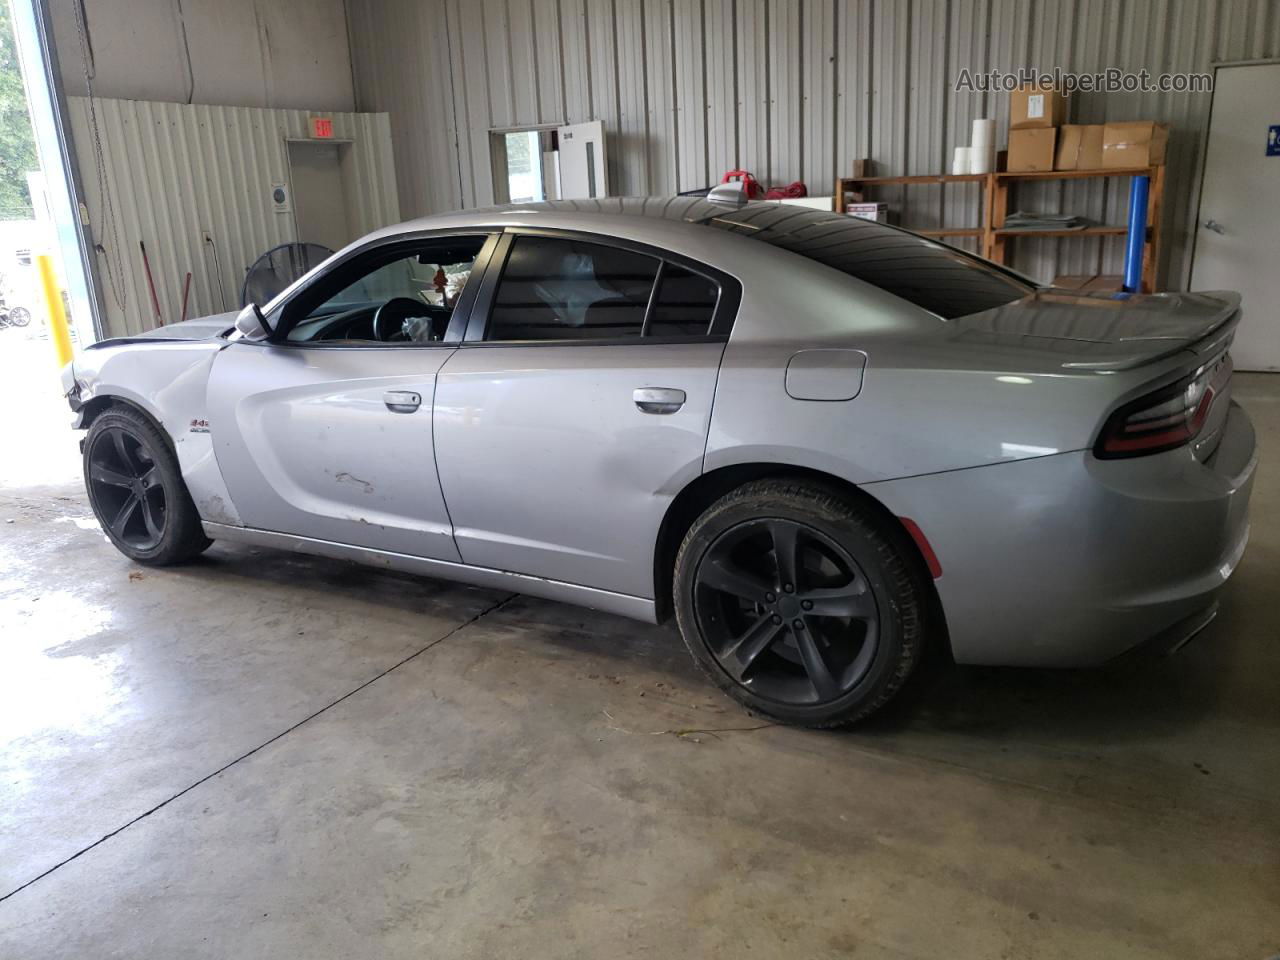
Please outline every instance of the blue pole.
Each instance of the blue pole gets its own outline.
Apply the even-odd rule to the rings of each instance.
[[[1149,176],[1144,175],[1131,177],[1128,217],[1128,230],[1124,262],[1123,289],[1130,293],[1140,291],[1141,285],[1144,247],[1146,238],[1149,185]]]

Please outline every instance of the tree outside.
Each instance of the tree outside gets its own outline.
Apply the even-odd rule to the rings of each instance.
[[[38,161],[25,91],[19,65],[9,3],[0,0],[0,220],[30,220],[34,215],[26,177],[27,172],[40,169]]]

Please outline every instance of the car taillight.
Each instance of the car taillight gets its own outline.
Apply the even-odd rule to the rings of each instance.
[[[1215,397],[1230,377],[1232,366],[1229,356],[1225,355],[1202,367],[1190,376],[1124,405],[1109,417],[1093,449],[1096,457],[1108,459],[1146,455],[1173,449],[1187,443],[1197,435],[1207,419]]]

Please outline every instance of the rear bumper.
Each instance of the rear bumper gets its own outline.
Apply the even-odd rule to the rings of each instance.
[[[936,582],[957,662],[995,665],[1086,666],[1103,662],[1161,634],[1177,644],[1182,627],[1191,628],[1214,607],[1217,595],[1240,561],[1248,540],[1248,503],[1257,462],[1254,431],[1246,412],[1232,403],[1217,451],[1205,464],[1196,460],[1189,447],[1134,459],[1101,461],[1082,451],[964,471],[871,485],[868,489],[896,514],[913,518],[926,533],[944,572]]]

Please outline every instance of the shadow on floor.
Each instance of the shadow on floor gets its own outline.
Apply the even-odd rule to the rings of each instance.
[[[900,696],[855,731],[862,736],[922,731],[955,734],[978,740],[1119,740],[1168,736],[1218,708],[1223,690],[1194,648],[1218,644],[1216,623],[1178,655],[1126,660],[1092,670],[1044,670],[1017,668],[959,667],[936,655],[924,663]],[[183,575],[241,580],[372,603],[410,613],[428,609],[437,597],[462,589],[501,598],[501,593],[339,561],[267,549],[219,544],[197,562],[173,572]],[[647,625],[569,605],[520,596],[485,620],[488,628],[510,631],[513,642],[530,642],[597,657],[639,662],[692,689],[706,683],[692,663],[674,627]]]

